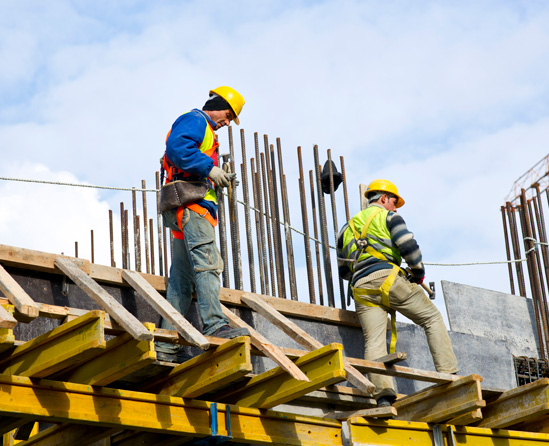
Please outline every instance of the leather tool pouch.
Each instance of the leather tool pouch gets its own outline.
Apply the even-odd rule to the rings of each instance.
[[[188,181],[176,180],[162,186],[160,193],[160,212],[163,213],[168,210],[182,206],[188,203],[197,201],[203,199],[210,188],[210,183],[203,181]]]

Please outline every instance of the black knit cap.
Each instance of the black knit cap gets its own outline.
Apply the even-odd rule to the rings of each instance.
[[[210,97],[203,106],[202,110],[208,111],[223,110],[230,110],[234,112],[228,102],[220,96],[215,94],[211,94]]]

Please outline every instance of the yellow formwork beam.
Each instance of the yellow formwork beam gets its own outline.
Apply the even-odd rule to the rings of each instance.
[[[89,425],[188,436],[198,438],[210,436],[210,402],[108,388],[96,388],[86,385],[48,380],[37,380],[26,377],[0,375],[0,416],[19,417],[31,417],[36,420],[61,423],[79,423]],[[341,425],[338,421],[249,408],[230,406],[232,441],[255,444],[280,445],[333,446],[341,445]],[[219,435],[226,436],[226,404],[218,404]]]
[[[1,353],[14,347],[15,338],[13,333],[13,329],[9,328],[0,328],[0,353]],[[15,310],[14,306],[6,303],[3,307],[9,314],[13,315]]]
[[[309,382],[301,381],[292,377],[280,367],[275,368],[252,378],[246,385],[235,391],[220,395],[220,400],[246,407],[254,407],[267,409],[292,400],[325,386],[346,380],[342,352],[342,345],[333,343],[311,352],[297,359],[295,363],[309,378]]]
[[[153,392],[158,394],[194,398],[227,386],[247,374],[252,372],[250,338],[245,336],[233,339],[216,348],[203,353],[177,366],[166,376],[162,378],[155,378],[140,388],[140,390]]]
[[[104,349],[106,345],[104,337],[104,315],[102,311],[94,310],[72,321],[58,327],[19,346],[7,356],[0,359],[0,373],[4,375],[16,375],[42,378],[56,373],[67,367],[85,362],[93,356],[98,349]]]
[[[108,440],[110,436],[120,432],[120,429],[114,428],[106,428],[86,425],[66,424],[58,424],[33,435],[26,441],[16,443],[16,446],[72,446],[81,444],[96,446],[100,440]]]
[[[395,420],[383,420],[359,418],[349,418],[348,423],[350,434],[350,446],[357,445],[396,446],[431,446],[437,444],[441,444],[445,446],[457,445],[478,446],[529,446],[544,445],[549,442],[549,434],[514,431],[500,429],[496,430],[466,426],[439,425],[442,443],[435,443],[434,425],[421,422],[414,422]]]
[[[76,368],[71,370],[67,373],[63,372],[61,376],[55,379],[70,382],[100,386],[105,386],[126,376],[142,368],[156,360],[156,355],[154,342],[145,340],[141,341],[135,339],[127,332],[108,341],[104,350],[99,351],[97,356]],[[151,323],[143,323],[153,333],[156,326]]]

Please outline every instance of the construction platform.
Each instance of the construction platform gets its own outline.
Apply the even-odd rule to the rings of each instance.
[[[255,445],[532,445],[549,443],[549,378],[544,378],[503,392],[482,387],[483,378],[476,374],[457,376],[397,365],[407,358],[403,351],[371,362],[344,354],[343,343],[321,343],[291,319],[300,318],[340,326],[357,324],[353,312],[222,288],[220,299],[233,326],[250,328],[251,336],[229,340],[204,336],[164,300],[166,278],[93,264],[84,260],[0,245],[0,388],[0,426],[4,445],[163,445],[228,443]],[[368,372],[382,373],[402,379],[427,383],[429,387],[399,398],[391,408],[377,408],[370,394],[373,386],[364,375]],[[185,344],[198,355],[179,365],[156,360],[155,341]],[[252,324],[256,316],[290,336],[301,348],[280,347]],[[171,322],[175,331],[157,329],[160,316]]]

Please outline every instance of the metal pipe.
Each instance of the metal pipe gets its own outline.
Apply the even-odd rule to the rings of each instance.
[[[155,265],[154,244],[154,234],[153,223],[153,219],[149,219],[150,244],[150,266],[151,268],[150,273],[154,275],[155,275]]]
[[[269,209],[269,194],[267,184],[266,166],[264,153],[261,153],[260,156],[264,198],[265,207],[265,219],[267,234],[269,257],[268,255],[271,278],[271,282],[272,296],[276,296],[276,286],[277,282],[276,280],[274,263],[275,256],[273,256],[273,252],[275,252],[272,245],[275,243],[274,237],[272,237],[271,230],[271,215]]]
[[[161,189],[159,173],[157,170],[155,177],[156,177],[156,187],[157,191],[156,194],[157,216],[157,228],[158,250],[159,276],[163,276],[165,271],[164,264],[164,254],[165,238],[163,238],[164,233],[163,229],[163,225],[162,218],[160,211],[160,187]]]
[[[132,200],[133,220],[134,246],[135,266],[135,270],[141,272],[141,258],[140,235],[139,220],[137,214],[136,191],[135,187],[132,187]]]
[[[230,224],[232,245],[232,249],[234,269],[235,289],[242,290],[242,270],[240,244],[238,211],[237,204],[236,180],[232,179],[230,187],[233,193],[229,190],[230,198],[229,196],[230,204]],[[228,126],[228,133],[230,156],[230,164],[231,172],[236,172],[235,167],[234,149],[232,131],[232,126]]]
[[[267,135],[264,135],[267,182],[269,189],[269,193],[270,213],[272,224],[273,247],[275,256],[276,271],[277,281],[278,297],[286,298],[285,285],[285,277],[283,269],[283,262],[281,245],[280,224],[277,200],[278,202],[278,196],[276,192],[276,175],[273,169],[274,166],[271,167],[271,152],[269,148]]]
[[[515,289],[513,275],[512,265],[511,260],[507,226],[506,217],[505,207],[501,206],[502,219],[503,225],[505,243],[507,259],[508,263],[508,268],[509,278],[510,282],[511,294],[515,295]]]
[[[302,155],[300,146],[297,147],[299,174],[299,185],[301,209],[304,238],[304,244],[307,273],[309,294],[310,303],[315,304],[316,302],[315,294],[314,279],[310,246],[310,239],[308,217],[306,197],[305,192],[303,168]]]
[[[256,237],[258,248],[258,253],[259,271],[261,294],[266,295],[265,276],[269,274],[263,262],[266,261],[264,246],[263,232],[260,228],[261,216],[258,200],[257,185],[257,175],[255,165],[255,159],[251,157],[250,162],[251,177],[252,189],[252,193],[254,201],[254,207],[258,210],[254,213],[255,219]]]
[[[114,255],[114,243],[113,222],[113,214],[112,210],[109,209],[109,224],[110,244],[111,268],[116,266]]]
[[[327,152],[329,172],[329,178],[330,196],[331,202],[332,216],[334,231],[334,239],[337,243],[339,228],[337,219],[337,215],[335,195],[334,185],[333,178],[333,170],[331,154],[331,149],[328,149]],[[344,309],[346,308],[345,295],[343,281],[339,273],[339,268],[338,271],[338,281],[340,293],[341,304],[341,308]]]
[[[255,268],[251,221],[250,215],[248,180],[246,159],[247,161],[245,142],[244,129],[240,130],[242,153],[241,174],[244,205],[245,221],[249,268],[250,280],[250,285],[252,293],[256,292]]]
[[[518,229],[516,219],[515,209],[510,202],[506,202],[506,207],[509,220],[509,224],[511,232],[511,239],[513,247],[513,251],[515,260],[521,260],[520,245],[518,235]],[[526,290],[523,270],[521,262],[515,262],[515,269],[519,286],[519,292],[522,297],[526,297]]]
[[[145,193],[146,188],[146,184],[145,180],[142,180],[142,190],[143,188],[142,194],[143,214],[144,230],[145,256],[146,272],[150,274],[150,250],[148,234],[149,231],[148,228],[147,203],[146,192]]]
[[[319,299],[320,305],[324,305],[323,289],[322,282],[321,264],[320,255],[320,249],[318,240],[317,221],[316,214],[317,214],[315,202],[313,174],[312,170],[309,171],[310,187],[310,191],[312,207],[313,226],[314,230],[315,243],[315,249],[317,269],[319,292]]]
[[[286,242],[287,260],[289,272],[290,294],[292,300],[298,300],[297,288],[292,238],[291,229],[290,214],[288,202],[286,179],[283,168],[281,143],[279,138],[276,139],[277,145],[281,190],[282,206],[284,221],[285,238]]]
[[[318,146],[314,145],[314,157],[316,177],[316,185],[319,205],[320,227],[323,256],[325,277],[328,299],[328,305],[335,308],[332,273],[327,228],[327,222],[324,198],[321,183],[321,167],[319,163]]]

